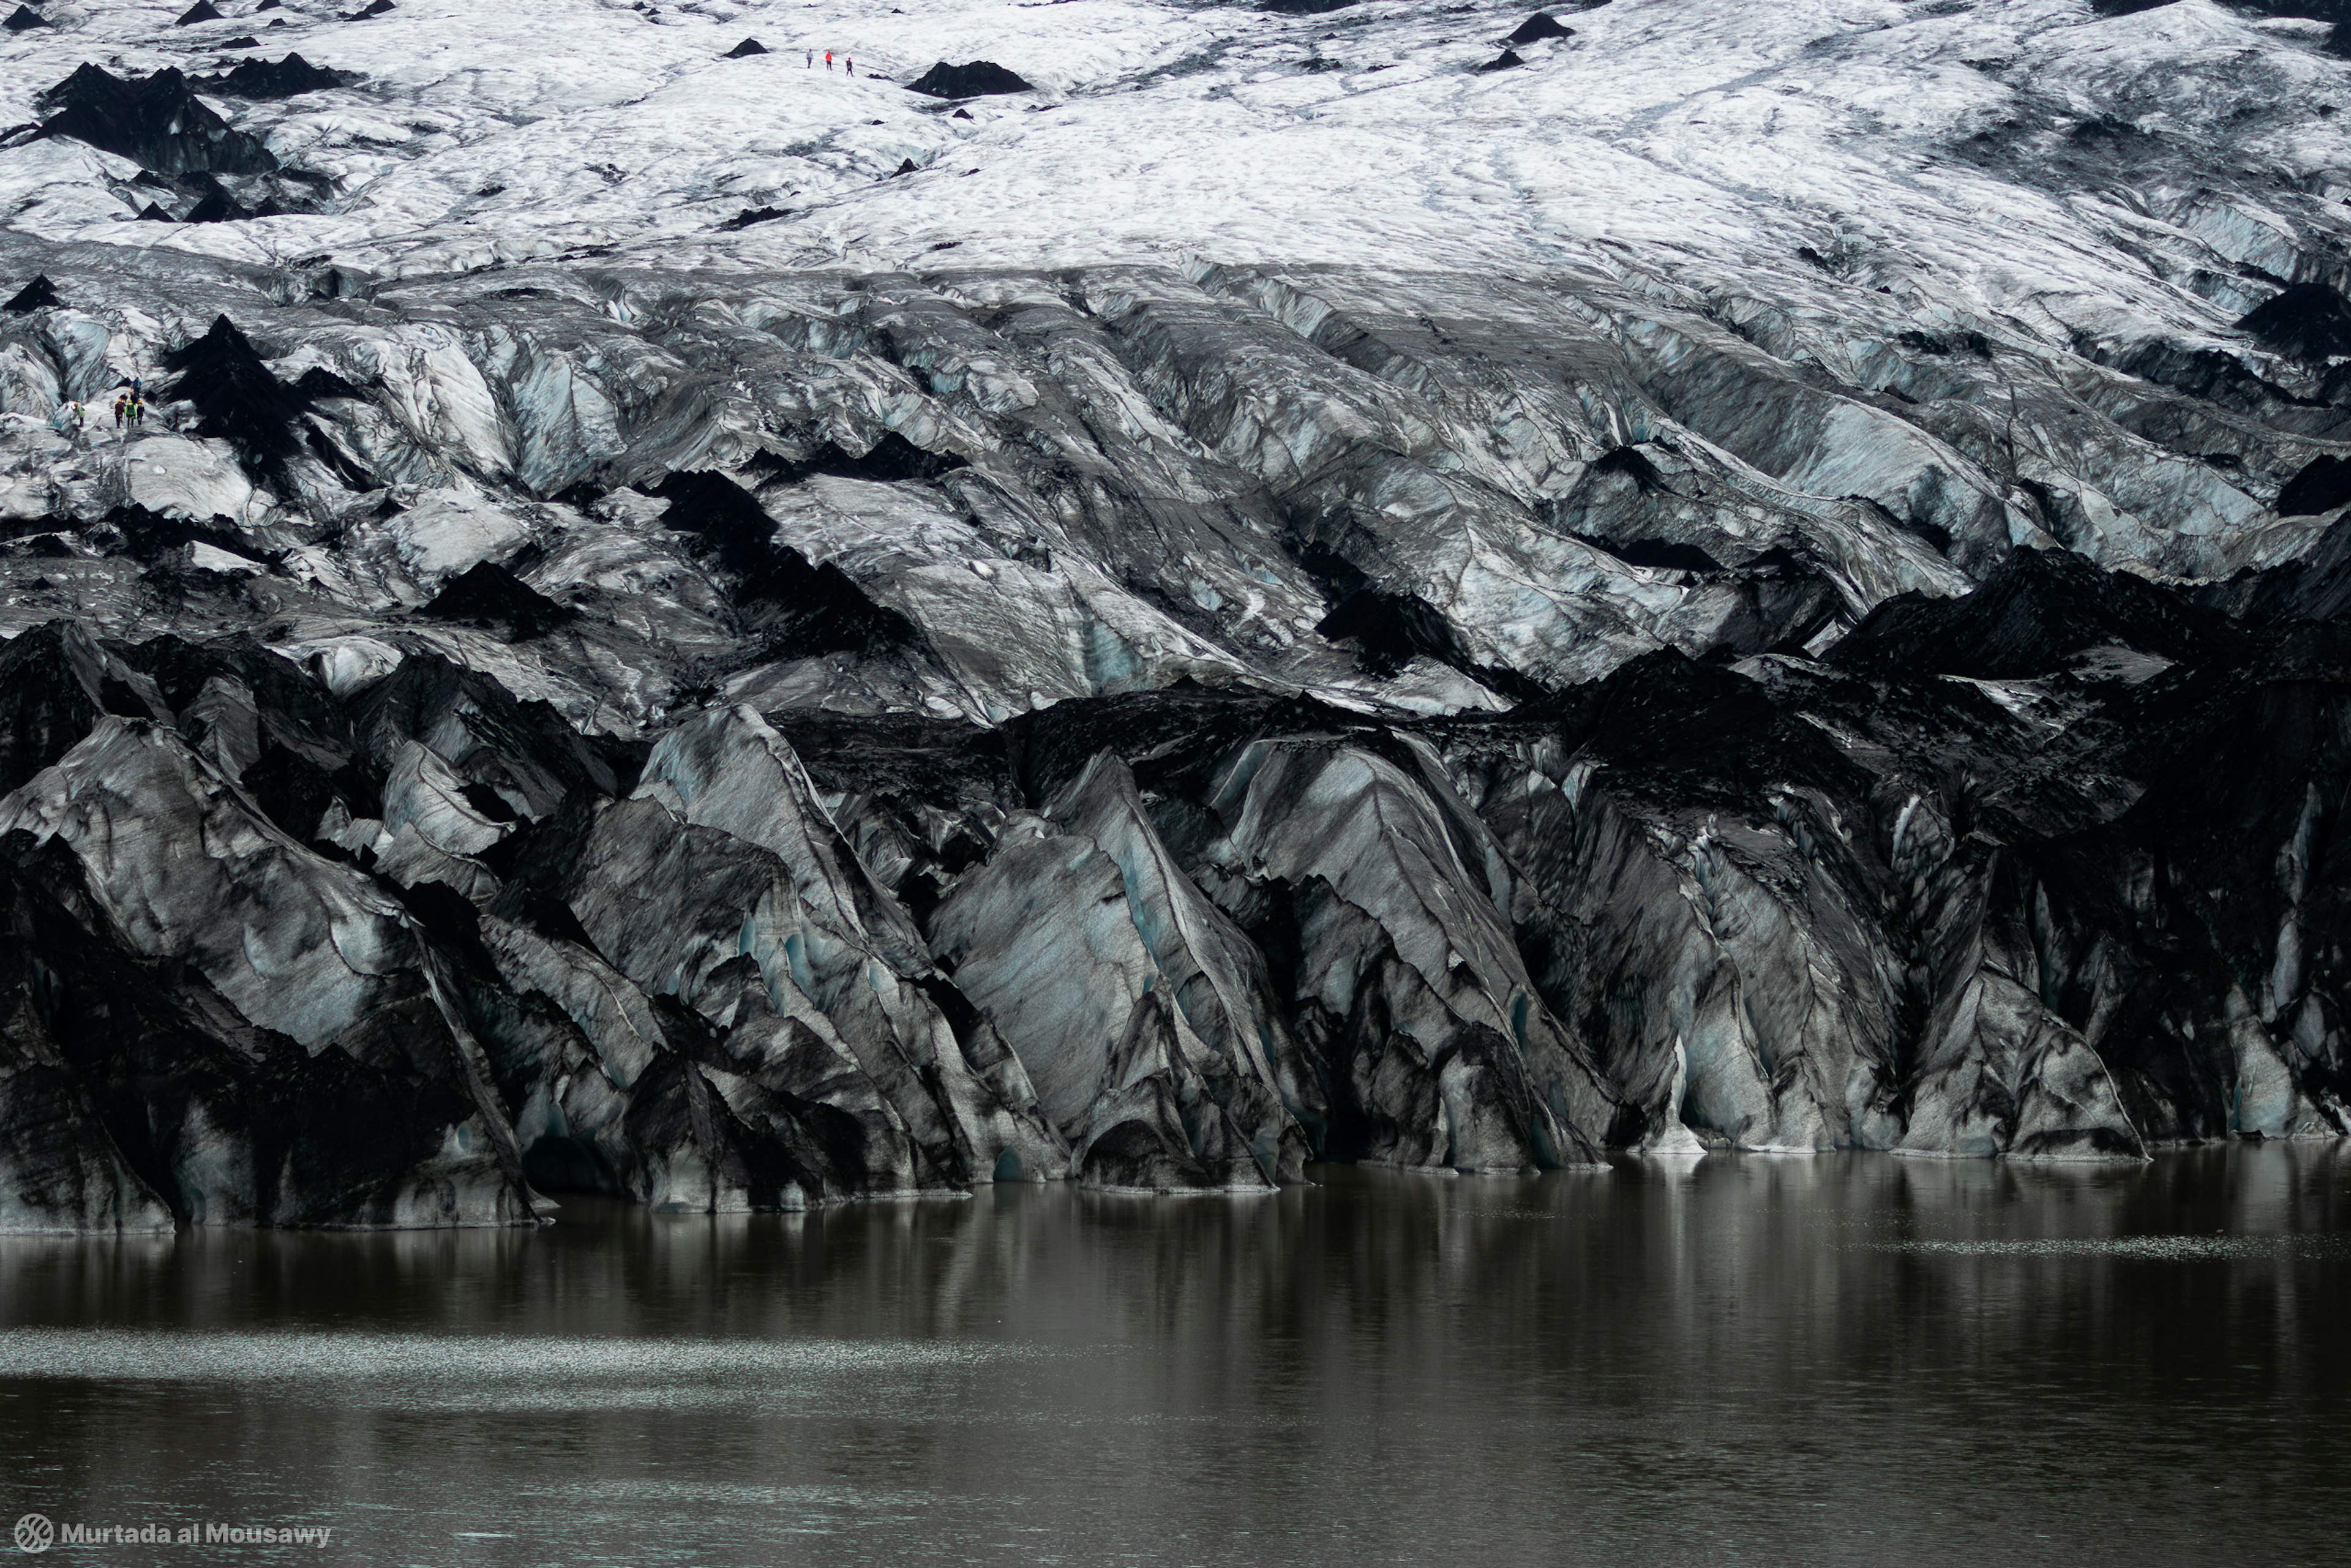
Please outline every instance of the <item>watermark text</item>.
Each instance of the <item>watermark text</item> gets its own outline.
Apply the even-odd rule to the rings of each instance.
[[[14,1544],[26,1554],[39,1554],[56,1547],[102,1545],[289,1545],[324,1548],[329,1542],[333,1527],[221,1522],[129,1524],[120,1522],[99,1524],[81,1521],[57,1522],[38,1512],[20,1516],[13,1529]]]

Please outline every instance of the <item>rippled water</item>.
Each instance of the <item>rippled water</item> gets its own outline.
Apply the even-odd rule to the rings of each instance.
[[[2195,1151],[2142,1166],[2079,1169],[1851,1156],[1624,1164],[1606,1176],[1444,1179],[1326,1168],[1320,1186],[1253,1200],[1160,1203],[1022,1186],[953,1201],[712,1222],[577,1202],[539,1233],[367,1235],[199,1232],[152,1241],[0,1240],[0,1531],[26,1510],[90,1525],[330,1525],[329,1547],[58,1546],[51,1561],[451,1563],[1481,1563],[2340,1562],[2351,1513],[2351,1145]]]

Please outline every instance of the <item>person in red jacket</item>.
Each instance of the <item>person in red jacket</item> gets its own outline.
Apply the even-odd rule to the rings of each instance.
[[[825,61],[829,73],[832,68],[833,56],[831,51],[828,50],[825,53]]]

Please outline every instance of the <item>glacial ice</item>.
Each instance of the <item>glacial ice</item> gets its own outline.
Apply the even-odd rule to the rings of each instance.
[[[2178,1141],[2345,1132],[2341,873],[2351,388],[2351,68],[2293,7],[1954,0],[1610,1],[1531,20],[1522,6],[1058,5],[423,0],[354,14],[298,0],[256,14],[48,5],[0,45],[0,1228],[528,1223],[550,1186],[703,1212],[955,1192],[1014,1176],[1148,1192],[1265,1192],[1320,1157],[1507,1171],[1696,1147],[2113,1159]]]

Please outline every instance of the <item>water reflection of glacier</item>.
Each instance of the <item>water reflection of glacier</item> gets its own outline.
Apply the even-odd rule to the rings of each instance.
[[[2335,1145],[2267,1145],[2166,1154],[2147,1166],[2048,1166],[1846,1155],[1623,1162],[1614,1173],[1454,1178],[1318,1166],[1319,1185],[1243,1204],[1148,1204],[1060,1186],[1003,1186],[969,1199],[766,1217],[659,1217],[611,1202],[576,1202],[545,1232],[341,1234],[183,1230],[176,1239],[0,1241],[0,1469],[70,1513],[153,1508],[333,1522],[350,1562],[624,1563],[957,1555],[987,1563],[1140,1555],[1227,1564],[1409,1560],[1680,1563],[1708,1552],[1815,1562],[2147,1563],[2225,1551],[2291,1561],[2330,1534],[2351,1493],[2333,1457],[2351,1437],[2339,1305],[2351,1284],[2349,1155]]]

